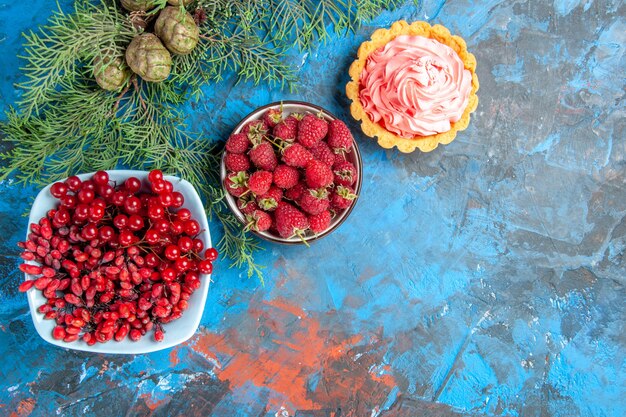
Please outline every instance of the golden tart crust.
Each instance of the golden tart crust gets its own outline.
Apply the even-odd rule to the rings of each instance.
[[[395,146],[402,152],[409,153],[418,149],[423,152],[433,151],[439,144],[449,144],[456,136],[457,132],[466,129],[470,120],[470,115],[477,108],[478,100],[476,93],[479,88],[479,82],[475,71],[476,67],[476,60],[473,54],[468,52],[465,41],[461,37],[451,35],[449,30],[441,25],[430,26],[427,22],[419,21],[410,24],[402,20],[393,23],[389,29],[378,29],[371,35],[371,40],[362,43],[358,50],[358,57],[352,64],[349,71],[351,80],[346,87],[347,96],[352,101],[350,109],[352,115],[357,121],[361,121],[361,128],[364,133],[372,138],[377,137],[379,145],[385,148],[391,148]],[[467,105],[461,118],[456,122],[451,122],[451,129],[446,132],[425,136],[417,136],[413,138],[403,138],[389,131],[379,124],[372,121],[365,111],[360,101],[360,77],[369,55],[400,35],[420,36],[430,38],[448,46],[457,52],[465,67],[472,75],[472,86]]]

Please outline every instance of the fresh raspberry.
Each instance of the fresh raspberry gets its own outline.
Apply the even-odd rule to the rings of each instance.
[[[344,209],[348,208],[357,197],[352,187],[340,185],[335,188],[330,200],[332,208],[339,209]]]
[[[308,187],[316,189],[326,187],[333,183],[334,175],[330,167],[319,161],[312,159],[307,165],[305,171],[305,177]]]
[[[347,153],[340,152],[335,154],[335,160],[333,166],[341,163],[347,160]]]
[[[329,229],[332,218],[330,211],[326,210],[315,215],[312,215],[308,217],[310,225],[310,229],[317,234]]]
[[[265,123],[269,128],[273,128],[279,123],[282,121],[282,111],[279,107],[274,109],[269,109],[263,116],[263,120]]]
[[[250,167],[250,162],[248,158],[245,154],[238,154],[226,152],[224,159],[226,168],[229,171],[239,172],[242,171],[248,171]]]
[[[301,144],[294,143],[284,148],[282,157],[282,161],[286,164],[290,166],[300,168],[304,168],[307,164],[313,157],[311,153],[305,148]]]
[[[249,230],[253,230],[259,232],[265,231],[269,229],[272,225],[273,221],[271,216],[267,213],[261,210],[256,210],[246,216],[247,226],[245,227]]]
[[[353,144],[353,137],[349,129],[343,121],[337,119],[330,122],[328,128],[328,137],[327,142],[331,149],[336,153],[343,153],[348,152],[351,148]]]
[[[269,131],[268,127],[264,120],[256,120],[248,122],[242,129],[241,132],[247,135],[248,139],[254,144],[259,144]]]
[[[276,186],[283,189],[287,189],[291,188],[297,184],[300,176],[299,172],[296,168],[283,164],[279,164],[276,168],[273,173],[273,181]]]
[[[259,209],[258,205],[254,199],[252,199],[245,197],[240,197],[237,201],[237,206],[241,212],[245,215],[246,214],[250,214],[255,211]]]
[[[316,159],[322,162],[331,168],[335,162],[335,154],[325,142],[321,141],[319,143],[310,149],[312,155]]]
[[[306,184],[303,182],[299,182],[299,183],[285,191],[284,197],[295,202],[299,200],[301,196],[307,189]]]
[[[314,146],[325,137],[328,131],[328,123],[323,119],[311,114],[306,114],[298,124],[297,141],[305,147],[310,148]]]
[[[305,212],[311,215],[319,214],[321,212],[328,209],[330,204],[328,197],[328,191],[322,188],[318,190],[314,189],[310,189],[305,191],[300,197],[298,201],[299,207]]]
[[[262,141],[262,142],[252,148],[249,153],[250,159],[254,164],[257,167],[262,170],[270,171],[274,170],[278,162],[272,146],[270,142],[266,141]]]
[[[240,133],[231,134],[227,141],[225,147],[228,152],[236,154],[241,154],[246,152],[250,146],[250,142],[246,134]]]
[[[282,199],[283,194],[282,190],[274,186],[271,186],[267,193],[257,196],[257,202],[260,209],[267,211],[273,211],[278,205]]]
[[[280,236],[284,238],[289,238],[297,235],[298,236],[302,237],[304,233],[309,226],[309,222],[306,216],[299,210],[290,204],[285,202],[280,202],[275,212],[275,219],[277,230]]]
[[[238,172],[229,173],[224,180],[224,184],[228,192],[233,196],[238,197],[248,190],[247,186],[248,176],[246,172],[242,171]]]
[[[292,141],[296,139],[297,132],[298,126],[298,119],[292,115],[291,115],[284,120],[276,125],[273,129],[273,133],[274,137],[279,138],[285,141]]]
[[[253,194],[257,195],[261,195],[266,193],[272,185],[273,175],[271,172],[267,171],[259,170],[250,175],[248,182],[248,187]]]
[[[355,167],[350,161],[345,161],[334,165],[333,169],[334,175],[334,183],[337,185],[350,185],[354,184],[357,178],[357,171]]]

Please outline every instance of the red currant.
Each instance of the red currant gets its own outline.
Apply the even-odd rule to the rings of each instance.
[[[65,181],[70,191],[77,192],[81,187],[82,181],[76,176],[69,176]]]
[[[159,203],[154,203],[149,205],[148,210],[148,216],[149,218],[154,220],[159,219],[163,217],[165,213],[165,208]]]
[[[109,179],[109,175],[107,172],[103,171],[98,171],[93,175],[92,179],[95,184],[100,185],[104,185],[108,183]]]
[[[165,181],[163,180],[159,180],[152,182],[151,189],[154,193],[158,194],[162,193],[165,189]]]
[[[163,178],[163,174],[161,170],[156,169],[151,171],[150,171],[148,175],[148,180],[152,183],[156,181],[164,179]]]
[[[191,217],[191,213],[189,209],[185,208],[181,208],[176,214],[177,218],[182,221],[185,221],[190,219]]]
[[[165,257],[171,260],[175,260],[179,258],[180,254],[180,250],[178,246],[172,245],[168,245],[165,249],[164,253]]]
[[[139,212],[141,208],[141,202],[139,198],[134,196],[129,196],[131,197],[126,198],[126,200],[124,203],[124,207],[125,211],[129,214],[135,214]]]
[[[197,220],[189,220],[184,223],[184,230],[186,234],[190,236],[194,236],[198,234],[200,231],[200,226]]]
[[[144,237],[147,243],[154,245],[154,244],[158,243],[160,239],[160,235],[159,234],[156,230],[152,229],[148,229],[145,234]],[[147,258],[146,261],[147,263]]]
[[[60,182],[56,182],[58,183],[55,183],[51,186],[50,191],[51,195],[56,198],[59,199],[63,197],[67,194],[68,190],[68,186],[64,183]]]
[[[203,260],[198,263],[198,269],[201,273],[206,274],[211,274],[213,269],[213,267],[211,261],[207,260]]]
[[[193,249],[196,253],[200,253],[203,249],[204,247],[204,245],[201,239],[197,238],[193,239]]]
[[[182,193],[178,192],[173,192],[172,194],[172,198],[173,200],[171,206],[174,208],[181,208],[184,203],[184,197]]]
[[[144,221],[142,217],[136,214],[132,214],[128,219],[128,228],[131,230],[136,231],[141,230],[144,226]]]
[[[119,214],[113,218],[113,223],[116,228],[121,229],[125,228],[128,224],[128,218],[126,215],[122,214]]]
[[[114,229],[110,226],[105,225],[99,229],[99,238],[106,242],[112,240],[115,235]]]
[[[187,236],[181,236],[177,242],[178,247],[179,247],[182,252],[189,252],[193,247],[193,239]]]
[[[218,257],[218,251],[214,248],[208,248],[205,252],[205,258],[211,262],[214,262]]]
[[[139,191],[141,187],[141,182],[138,178],[134,177],[129,177],[124,183],[125,188],[131,193],[135,193]]]

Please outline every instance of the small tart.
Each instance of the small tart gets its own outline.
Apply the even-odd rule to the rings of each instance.
[[[430,26],[427,22],[418,21],[411,24],[401,20],[393,23],[390,29],[378,29],[372,35],[370,40],[361,44],[358,51],[358,56],[351,66],[349,72],[351,80],[346,87],[347,96],[351,101],[351,114],[357,121],[361,121],[361,127],[364,133],[371,137],[377,137],[379,145],[385,148],[397,147],[401,152],[408,153],[418,149],[425,153],[431,151],[441,144],[449,144],[456,136],[457,132],[463,130],[468,126],[471,114],[476,108],[478,104],[478,98],[476,94],[479,87],[478,77],[475,72],[476,62],[474,55],[468,52],[465,41],[460,36],[452,36],[446,27],[439,25]],[[362,83],[362,78],[368,67],[368,59],[372,54],[384,52],[386,45],[396,38],[401,37],[399,41],[406,40],[405,36],[417,36],[431,39],[452,49],[458,56],[465,70],[471,74],[471,86],[465,107],[463,111],[450,119],[449,130],[423,135],[418,134],[408,137],[404,129],[393,128],[393,132],[386,128],[383,120],[375,122],[370,115],[375,107],[371,102],[366,105],[361,101]]]

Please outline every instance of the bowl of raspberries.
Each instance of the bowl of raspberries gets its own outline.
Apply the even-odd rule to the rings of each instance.
[[[357,144],[345,123],[323,108],[309,103],[294,101],[285,101],[268,104],[257,109],[244,118],[235,128],[227,140],[222,158],[221,174],[228,204],[245,229],[266,240],[284,244],[306,244],[327,235],[339,227],[351,213],[361,189],[362,160]]]

